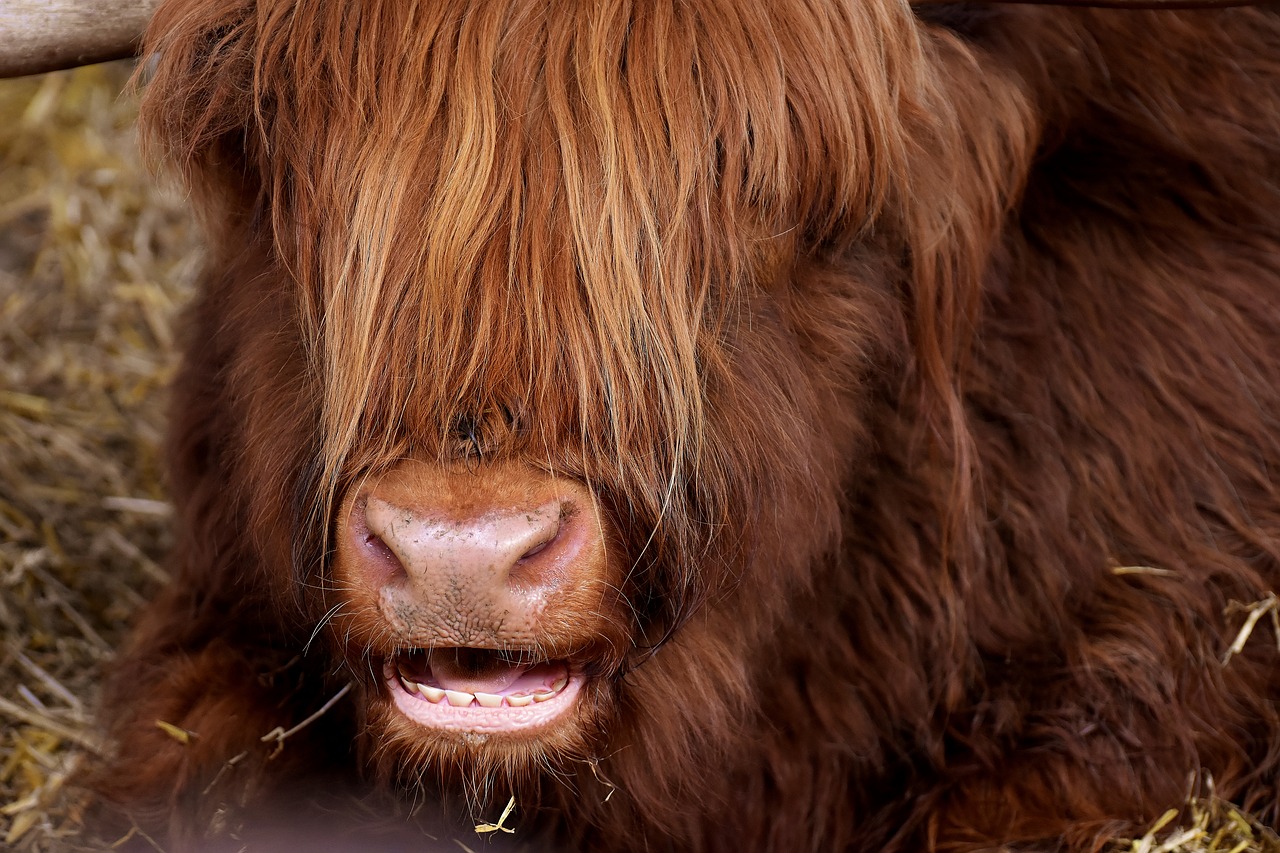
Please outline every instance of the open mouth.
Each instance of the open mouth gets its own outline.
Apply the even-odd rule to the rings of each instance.
[[[567,661],[536,659],[526,653],[473,648],[404,649],[387,660],[385,675],[396,707],[409,719],[421,725],[445,730],[497,733],[526,730],[545,725],[568,711],[586,678],[574,672]]]

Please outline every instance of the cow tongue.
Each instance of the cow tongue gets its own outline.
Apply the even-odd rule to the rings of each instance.
[[[530,692],[545,689],[558,678],[568,674],[565,662],[515,663],[490,652],[460,649],[456,650],[440,650],[430,656],[428,664],[431,679],[439,688],[461,692],[505,695]]]
[[[499,694],[504,692],[529,668],[504,662],[497,661],[481,670],[460,665],[444,656],[438,658],[434,656],[429,663],[430,672],[433,679],[440,688],[471,693],[481,692]]]

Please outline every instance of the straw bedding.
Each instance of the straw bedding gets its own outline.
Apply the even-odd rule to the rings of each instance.
[[[119,96],[131,69],[119,64],[0,83],[0,847],[63,849],[71,847],[79,803],[63,786],[82,748],[94,746],[92,719],[97,674],[123,635],[131,614],[165,577],[161,566],[168,523],[160,456],[165,388],[174,366],[172,320],[190,288],[198,254],[194,231],[181,199],[158,188],[139,163],[133,126],[136,99]]]

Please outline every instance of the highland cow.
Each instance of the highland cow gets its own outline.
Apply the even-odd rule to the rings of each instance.
[[[179,521],[171,587],[147,610],[109,679],[103,715],[115,748],[95,778],[102,795],[149,832],[194,848],[266,803],[297,805],[332,785],[390,807],[490,819],[514,796],[516,837],[593,850],[1096,850],[1183,802],[1193,773],[1266,821],[1278,818],[1280,659],[1265,624],[1232,655],[1244,605],[1266,599],[1280,572],[1280,189],[1280,20],[1272,9],[1119,11],[849,0],[488,0],[164,0],[148,33],[150,70],[141,122],[152,152],[181,171],[208,231],[208,262],[174,396],[169,458]]]

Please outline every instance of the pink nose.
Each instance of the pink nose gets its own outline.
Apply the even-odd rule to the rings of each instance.
[[[524,642],[537,633],[548,606],[559,594],[581,588],[600,576],[604,548],[590,494],[579,485],[536,473],[485,478],[470,472],[453,473],[426,466],[405,465],[368,486],[351,503],[344,538],[339,543],[338,562],[344,584],[356,587],[357,597],[375,605],[399,635],[413,637],[423,644],[480,645]]]
[[[436,515],[398,506],[375,496],[369,496],[365,505],[363,547],[374,575],[391,568],[386,558],[395,559],[412,585],[421,586],[423,594],[447,586],[463,584],[486,587],[496,593],[507,587],[536,587],[552,580],[556,564],[571,555],[574,546],[573,525],[561,536],[566,507],[554,500],[536,508],[497,510],[478,516],[458,518]]]

